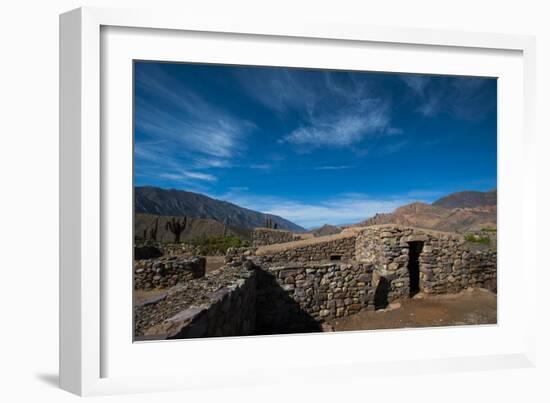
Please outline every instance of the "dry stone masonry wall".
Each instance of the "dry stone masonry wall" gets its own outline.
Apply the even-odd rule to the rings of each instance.
[[[253,240],[252,245],[256,247],[275,244],[285,243],[294,241],[298,239],[292,232],[288,231],[266,228],[255,228],[252,235]]]
[[[355,235],[351,234],[344,236],[334,236],[325,242],[321,238],[317,238],[312,241],[307,240],[295,242],[297,246],[290,244],[283,246],[278,250],[271,252],[258,251],[258,253],[265,256],[268,262],[294,262],[302,263],[316,261],[333,260],[346,261],[353,260],[355,255]]]
[[[139,289],[164,288],[173,286],[181,282],[202,277],[205,275],[205,267],[206,261],[204,257],[184,258],[179,258],[175,256],[170,256],[157,259],[134,260],[134,288]]]
[[[256,326],[258,334],[264,334],[314,331],[319,330],[320,322],[357,313],[368,306],[368,302],[373,298],[371,283],[372,279],[372,265],[334,262],[328,262],[265,267],[261,268],[258,272],[257,319]]]
[[[381,278],[387,288],[387,296],[389,301],[410,295],[411,279],[411,261],[414,247],[418,248],[418,291],[435,294],[458,292],[469,287],[482,287],[496,292],[496,248],[489,245],[473,244],[465,241],[463,236],[457,234],[422,230],[396,226],[383,226],[366,229],[358,235],[356,243],[356,258],[358,262],[374,264],[373,279],[373,286],[378,287]]]
[[[175,287],[165,296],[153,301],[143,303],[134,307],[135,323],[135,340],[207,337],[218,336],[246,335],[253,333],[256,315],[256,274],[249,264],[236,267],[227,267],[222,270],[218,270],[205,277],[182,283]]]

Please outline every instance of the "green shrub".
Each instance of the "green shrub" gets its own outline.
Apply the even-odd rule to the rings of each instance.
[[[200,249],[200,253],[205,255],[220,254],[220,253],[225,254],[228,248],[233,247],[246,247],[250,246],[249,242],[238,237],[234,236],[209,237],[205,236],[202,236],[194,239],[191,242],[192,245],[197,247]]]
[[[481,231],[484,232],[496,232],[497,230],[496,228],[484,227],[486,228],[482,228]]]
[[[490,243],[490,239],[491,238],[487,237],[478,236],[474,234],[468,234],[464,236],[464,239],[468,242],[483,244],[488,244]]]

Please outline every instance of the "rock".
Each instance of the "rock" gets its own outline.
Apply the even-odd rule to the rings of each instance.
[[[387,307],[386,310],[390,311],[395,310],[401,308],[401,303],[397,302],[392,302],[394,303],[390,303]]]
[[[391,271],[397,271],[395,270],[399,269],[399,265],[400,267],[399,263],[395,262],[393,262],[388,265],[388,270]]]
[[[284,284],[282,287],[284,291],[288,291],[286,292],[293,291],[295,289],[295,285],[293,284]]]
[[[333,326],[330,324],[325,322],[321,324],[321,328],[323,332],[334,332],[335,330]]]

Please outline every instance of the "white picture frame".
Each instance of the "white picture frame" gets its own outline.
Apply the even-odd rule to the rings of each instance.
[[[506,275],[508,265],[516,264],[518,277],[532,278],[536,277],[535,246],[526,235],[535,232],[534,197],[535,188],[534,133],[535,41],[530,36],[375,27],[311,20],[296,22],[239,19],[217,20],[158,11],[82,8],[60,15],[60,381],[62,388],[80,395],[146,392],[166,390],[293,381],[299,373],[299,379],[323,379],[328,371],[343,378],[385,373],[390,374],[523,367],[535,365],[535,324],[533,315],[536,296],[533,292],[517,291],[523,303],[520,311],[515,311],[507,298],[511,275]],[[114,187],[115,169],[109,161],[114,151],[131,147],[128,116],[122,113],[117,121],[110,121],[109,109],[113,104],[130,114],[127,80],[119,87],[104,78],[124,75],[130,59],[137,58],[129,41],[140,32],[144,58],[156,60],[167,58],[183,34],[192,33],[194,40],[215,36],[211,44],[238,39],[242,49],[233,48],[242,64],[283,62],[283,53],[274,48],[296,42],[303,49],[314,46],[326,46],[333,50],[352,48],[361,53],[364,45],[382,49],[394,46],[397,59],[400,52],[427,52],[424,60],[410,60],[402,72],[429,72],[492,75],[496,56],[503,70],[503,91],[518,94],[515,105],[499,92],[499,326],[473,329],[426,329],[410,331],[349,332],[345,334],[231,338],[178,342],[144,343],[137,349],[127,342],[131,329],[118,330],[114,323],[127,323],[124,312],[131,316],[131,301],[125,281],[131,274],[114,277],[107,270],[111,254],[105,231],[111,228],[127,235],[127,221],[114,221],[119,215],[106,215],[115,199],[132,202],[126,186]],[[385,357],[381,348],[342,359],[317,358],[310,346],[321,346],[329,351],[343,345],[351,349],[365,342],[380,346],[408,337],[417,339],[430,338],[435,333],[434,344],[450,340],[463,340],[455,351],[408,354],[403,351]],[[193,61],[226,62],[230,56],[220,54],[200,54],[190,40],[188,50],[195,49]],[[157,357],[155,374],[131,364],[134,353],[145,364],[153,353]],[[220,357],[232,364],[214,369],[194,352]],[[468,53],[474,58],[488,57],[485,66],[462,62],[463,66],[448,67]],[[262,41],[273,44],[274,52],[255,50],[250,57],[242,50]],[[302,350],[303,358],[290,360],[279,359],[282,349]],[[498,337],[492,349],[481,343],[474,348],[467,341]],[[124,154],[118,176],[127,177],[132,162]],[[120,63],[111,65],[102,58],[111,57],[108,47],[117,47]],[[128,298],[115,307],[110,296],[114,289]],[[514,244],[515,248],[505,261],[501,255],[501,247]],[[502,176],[502,158],[515,169]],[[352,67],[351,54],[342,56],[342,67]],[[503,116],[503,112],[520,106],[517,116]],[[113,127],[120,127],[125,136],[110,135]],[[379,65],[368,64],[371,69],[388,69],[381,60]],[[180,353],[185,359],[168,361],[167,355],[178,357]],[[113,369],[116,360],[130,363]],[[432,51],[444,54],[440,59],[428,54]],[[123,284],[124,290],[116,289],[116,284]],[[113,34],[107,41],[104,33]],[[434,65],[422,68],[428,61]]]

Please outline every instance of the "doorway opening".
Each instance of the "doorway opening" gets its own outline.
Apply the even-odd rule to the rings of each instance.
[[[408,243],[409,245],[409,259],[408,263],[409,281],[409,296],[412,297],[417,294],[420,290],[420,270],[419,257],[422,251],[424,242],[420,241],[413,241]]]
[[[384,277],[381,277],[379,281],[378,285],[375,291],[374,300],[374,306],[375,310],[384,309],[389,305],[388,296],[390,289],[390,281]]]

